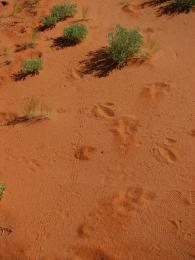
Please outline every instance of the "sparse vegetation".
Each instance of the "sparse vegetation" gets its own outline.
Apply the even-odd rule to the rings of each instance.
[[[39,102],[38,100],[33,97],[29,99],[28,99],[24,107],[24,117],[30,120],[31,119],[39,117],[43,118],[47,118],[48,117],[50,112],[49,108],[45,105]]]
[[[5,192],[6,186],[5,184],[1,183],[0,184],[0,198],[1,200]]]
[[[50,28],[56,25],[57,21],[57,18],[54,16],[50,14],[50,15],[47,16],[42,19],[42,23],[45,28]]]
[[[81,42],[86,36],[87,34],[87,29],[85,25],[79,24],[74,24],[70,25],[71,26],[65,28],[64,31],[64,36],[63,34],[64,39],[76,44],[77,43]]]
[[[138,53],[140,49],[143,44],[143,38],[140,33],[138,29],[136,28],[130,30],[118,25],[115,32],[111,32],[108,36],[110,45],[107,51],[108,56],[112,59],[114,63],[115,63],[119,66],[123,65],[136,54]]]
[[[41,21],[44,28],[49,28],[55,26],[58,21],[60,21],[64,20],[69,17],[73,17],[76,13],[76,5],[74,4],[69,3],[65,1],[63,4],[58,4],[54,5],[52,9],[50,14],[42,19],[42,21]]]
[[[62,3],[64,4],[58,4],[54,5],[51,11],[51,15],[55,17],[58,20],[56,21],[60,21],[66,19],[68,17],[73,17],[76,13],[76,6],[77,5],[66,2]]]
[[[13,11],[13,15],[15,15],[21,12],[22,12],[22,11],[24,7],[23,3],[22,3],[18,1],[14,4]]]
[[[175,0],[175,6],[176,10],[180,12],[180,11],[187,10],[191,10],[195,5],[195,0]]]
[[[39,72],[43,67],[42,60],[39,58],[35,59],[29,59],[25,61],[22,65],[22,73],[26,75],[30,75],[28,74],[32,75],[40,73]]]

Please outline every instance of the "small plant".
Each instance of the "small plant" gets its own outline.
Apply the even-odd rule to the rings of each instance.
[[[85,26],[81,24],[73,24],[68,27],[67,26],[64,30],[64,34],[63,37],[67,40],[71,42],[76,44],[77,43],[81,42],[86,36],[87,34],[87,30],[86,26]]]
[[[109,43],[110,45],[107,51],[108,56],[113,60],[113,62],[117,64],[117,66],[121,66],[123,65],[136,54],[138,53],[143,43],[143,38],[140,33],[138,29],[136,28],[129,30],[119,25],[118,25],[115,32],[114,33],[112,32],[108,34]]]
[[[42,60],[39,58],[35,59],[29,59],[25,61],[22,65],[22,73],[26,75],[31,74],[31,75],[38,74],[39,72],[43,67]]]
[[[1,183],[0,184],[0,198],[1,200],[5,192],[6,186],[5,184]]]
[[[87,7],[82,7],[82,16],[81,20],[84,21],[88,21],[89,20],[88,15],[89,8]]]
[[[13,15],[15,15],[21,12],[22,12],[23,8],[24,8],[23,3],[17,2],[16,2],[13,8]]]
[[[47,16],[42,19],[42,23],[45,28],[55,27],[53,26],[55,26],[57,22],[57,18],[53,15],[52,16],[51,14]]]
[[[181,11],[188,10],[188,11],[192,9],[193,7],[194,5],[195,7],[195,0],[175,0],[175,6],[176,10],[180,12]]]
[[[49,108],[45,105],[40,103],[38,100],[33,97],[29,99],[28,99],[24,107],[24,112],[25,118],[29,119],[29,120],[37,117],[46,118],[48,117],[50,112]]]
[[[68,17],[73,17],[76,13],[76,6],[75,4],[71,4],[67,2],[62,3],[64,4],[58,4],[54,5],[51,11],[51,15],[55,17],[58,20],[56,21],[60,21],[66,19]]]

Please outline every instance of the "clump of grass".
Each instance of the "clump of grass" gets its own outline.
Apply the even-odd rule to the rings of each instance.
[[[71,25],[67,27],[64,29],[64,33],[63,35],[64,39],[69,41],[75,44],[80,42],[85,38],[86,38],[87,33],[87,29],[85,25],[79,24],[71,24]]]
[[[180,11],[187,10],[191,10],[195,5],[195,0],[175,0],[175,9],[180,12]]]
[[[66,19],[68,17],[73,17],[76,13],[76,5],[65,1],[63,4],[58,4],[54,5],[51,11],[51,15],[55,17],[58,20],[56,21],[60,21]]]
[[[1,183],[0,184],[0,198],[1,200],[5,192],[6,186],[5,184]]]
[[[14,4],[13,11],[13,15],[15,15],[21,12],[22,12],[22,11],[24,7],[23,3],[22,3],[18,1]]]
[[[22,65],[22,73],[26,75],[34,75],[39,73],[39,72],[43,67],[42,60],[39,58],[35,58],[37,59],[27,59]]]
[[[51,14],[47,16],[42,19],[42,25],[46,28],[50,28],[55,26],[57,22],[57,18]]]
[[[36,99],[33,97],[26,101],[26,103],[24,107],[24,117],[30,120],[31,119],[39,117],[43,118],[47,118],[49,116],[50,110],[47,106],[41,103]]]
[[[108,47],[107,52],[108,55],[113,61],[118,66],[123,66],[128,60],[132,58],[138,53],[140,49],[143,44],[143,38],[137,28],[131,29],[130,30],[119,25],[118,25],[115,32],[113,32],[109,33],[108,37],[110,46]]]

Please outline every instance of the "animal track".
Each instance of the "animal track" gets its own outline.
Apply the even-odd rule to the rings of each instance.
[[[10,235],[13,231],[11,228],[3,227],[0,226],[0,235]]]
[[[119,193],[113,200],[112,203],[113,208],[113,212],[121,216],[126,216],[135,212],[138,212],[142,207],[146,206],[148,202],[152,201],[155,197],[155,193],[149,192],[144,192],[144,190],[140,187],[136,187],[138,188],[129,188],[127,191]]]
[[[195,136],[195,129],[192,129],[191,132],[191,134],[194,138]]]
[[[113,106],[115,104],[111,103],[107,103],[103,104],[99,104],[95,105],[93,109],[92,108],[92,113],[97,117],[109,118],[113,118],[115,116],[115,112]]]
[[[177,157],[176,157],[175,153],[170,146],[171,145],[164,144],[162,145],[158,145],[152,149],[152,152],[154,156],[158,161],[163,162],[168,164],[173,163],[177,161]]]
[[[93,155],[96,150],[97,149],[91,146],[82,146],[80,147],[76,150],[75,155],[74,155],[76,159],[83,160],[89,160],[91,159]]]
[[[164,82],[157,82],[153,84],[151,84],[147,87],[144,88],[142,94],[143,98],[144,97],[156,98],[166,94],[170,91],[170,85]]]
[[[130,145],[134,143],[136,134],[138,130],[139,125],[139,121],[135,118],[128,116],[122,116],[115,120],[113,126],[112,131],[114,135],[119,141],[122,146],[127,148]]]
[[[92,230],[92,227],[86,224],[82,224],[78,227],[77,232],[79,237],[82,238],[87,238],[89,237]]]
[[[90,247],[85,246],[78,248],[76,251],[74,260],[116,260],[115,258],[110,256],[107,252],[99,247]]]
[[[123,12],[128,13],[132,15],[136,15],[136,17],[139,13],[138,12],[138,7],[127,2],[124,2],[120,5],[122,5],[122,8],[121,8]]]

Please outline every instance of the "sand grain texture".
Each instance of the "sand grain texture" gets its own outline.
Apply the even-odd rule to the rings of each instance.
[[[0,2],[0,122],[7,122],[23,115],[23,107],[27,98],[35,97],[51,109],[50,120],[20,124],[0,126],[0,183],[5,183],[7,187],[4,195],[0,202],[0,260],[133,260],[190,260],[195,258],[195,164],[194,160],[195,148],[195,80],[194,76],[195,60],[195,12],[176,14],[159,14],[159,6],[145,3],[141,0],[125,1],[103,0],[74,0],[78,8],[77,16],[58,23],[54,28],[35,33],[33,30],[39,26],[41,17],[46,16],[56,0],[40,0],[34,5],[25,4],[21,11],[13,13],[17,0]],[[145,38],[154,44],[155,50],[146,62],[130,62],[122,70],[109,65],[101,51],[107,46],[107,33],[115,29],[116,23],[130,28],[137,25]],[[85,23],[89,32],[87,39],[75,46],[53,45],[62,34],[65,26],[78,21]],[[24,59],[42,57],[44,65],[43,70],[37,75],[15,80],[13,75],[18,73]],[[87,19],[82,20],[82,8],[87,8]]]

